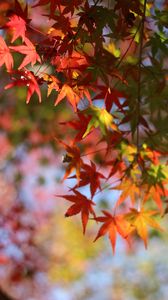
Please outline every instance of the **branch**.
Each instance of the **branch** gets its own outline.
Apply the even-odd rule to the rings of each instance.
[[[137,145],[137,149],[141,148],[140,147],[140,133],[139,128],[140,114],[141,96],[141,82],[142,72],[141,66],[142,62],[143,46],[144,27],[146,12],[146,10],[147,0],[144,0],[144,4],[143,11],[142,19],[140,31],[140,46],[139,53],[138,72],[138,84],[137,101],[137,142],[136,140]]]

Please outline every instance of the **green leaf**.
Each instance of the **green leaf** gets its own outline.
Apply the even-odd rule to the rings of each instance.
[[[92,130],[93,128],[97,128],[99,127],[102,134],[105,135],[107,134],[108,129],[110,129],[117,130],[117,126],[114,124],[113,123],[113,116],[109,113],[108,113],[106,109],[99,108],[95,106],[90,106],[89,108],[84,111],[89,115],[92,115],[92,117],[83,136],[83,138],[87,136]]]

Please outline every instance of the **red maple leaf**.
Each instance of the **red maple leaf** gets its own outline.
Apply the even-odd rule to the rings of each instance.
[[[82,170],[80,173],[80,179],[79,184],[75,186],[75,188],[84,186],[88,184],[90,184],[90,190],[92,199],[97,189],[99,189],[101,190],[100,182],[100,178],[105,178],[105,176],[96,170],[96,166],[91,160],[91,165],[85,164],[83,164],[81,168]],[[69,178],[73,178],[76,176],[73,176]]]
[[[9,48],[15,51],[26,55],[18,69],[20,69],[19,70],[23,68],[30,63],[32,67],[37,61],[41,62],[41,59],[37,53],[36,50],[35,46],[33,45],[29,39],[25,37],[25,39],[24,40],[26,45],[14,46],[10,46]]]
[[[126,167],[123,161],[117,160],[119,159],[113,159],[115,160],[108,161],[105,163],[108,167],[108,165],[111,166],[111,169],[109,174],[108,177],[109,178],[115,175],[116,173],[123,174],[124,171],[125,173]]]
[[[8,71],[12,71],[11,70],[13,67],[13,58],[8,47],[5,42],[3,38],[2,37],[1,35],[0,38],[0,65],[1,67],[4,63],[5,64]]]
[[[73,203],[66,212],[65,215],[65,217],[69,217],[77,214],[81,212],[81,216],[83,228],[83,232],[85,235],[86,227],[88,222],[89,216],[89,214],[92,214],[96,219],[96,216],[92,206],[96,204],[94,202],[90,200],[79,192],[75,190],[73,191],[75,195],[57,195],[57,197],[61,197]]]
[[[118,90],[113,88],[113,89],[108,88],[104,86],[99,86],[99,89],[102,91],[94,97],[94,100],[99,99],[104,99],[105,101],[106,110],[109,112],[114,104],[123,112],[123,108],[125,105],[127,106],[124,101],[122,104],[119,98],[126,98],[126,96],[124,92],[118,91]]]
[[[55,15],[51,18],[57,22],[53,24],[52,27],[56,29],[61,29],[62,32],[66,35],[68,31],[70,34],[71,30],[71,25],[70,20],[69,18],[64,16],[64,15],[60,13],[59,15]]]
[[[14,81],[5,86],[5,89],[8,89],[15,86],[26,86],[28,89],[26,103],[29,103],[30,99],[34,92],[36,92],[38,96],[39,100],[40,103],[41,101],[41,93],[39,88],[38,83],[35,77],[32,72],[24,68],[24,70],[20,71],[12,71],[11,74],[19,75],[17,76],[20,78],[16,78],[12,76],[11,79]]]
[[[84,134],[85,133],[89,122],[91,118],[91,116],[86,116],[80,113],[77,113],[77,114],[79,118],[80,119],[72,121],[64,122],[60,122],[61,125],[65,125],[69,126],[73,128],[77,131],[79,132],[75,135],[74,142],[78,142],[78,141],[82,140],[82,138]]]
[[[100,228],[96,237],[94,241],[95,241],[102,236],[103,236],[108,233],[109,233],[109,238],[112,246],[113,252],[114,254],[115,252],[116,238],[117,232],[125,239],[129,238],[128,237],[130,226],[130,224],[125,220],[123,215],[118,215],[114,216],[107,211],[103,210],[102,213],[103,211],[104,216],[102,216],[94,218],[96,221],[104,223]]]
[[[21,36],[23,41],[25,40],[26,24],[25,20],[21,18],[22,17],[16,15],[12,15],[9,19],[9,20],[6,24],[7,27],[13,30],[13,37],[11,41],[13,43],[17,38]]]

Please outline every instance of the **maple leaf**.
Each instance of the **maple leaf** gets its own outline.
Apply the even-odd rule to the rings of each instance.
[[[161,197],[165,197],[166,193],[166,192],[163,187],[162,187],[158,185],[154,185],[154,186],[149,187],[147,192],[145,194],[144,199],[144,203],[149,199],[151,198],[156,204],[161,212],[162,214],[163,206],[163,205]]]
[[[151,211],[153,210],[145,211],[143,208],[140,210],[133,208],[130,209],[131,212],[125,215],[126,220],[129,222],[132,228],[131,231],[132,231],[136,230],[138,235],[141,237],[144,242],[145,248],[147,248],[147,244],[148,236],[147,226],[149,226],[153,228],[158,230],[163,231],[163,230],[158,223],[154,220],[152,216],[158,214],[158,212],[156,211]]]
[[[75,135],[74,142],[78,142],[78,141],[82,140],[82,138],[87,128],[89,122],[91,118],[90,116],[86,116],[82,114],[79,112],[77,112],[77,114],[79,118],[78,120],[69,121],[67,122],[60,122],[61,125],[67,125],[73,128],[77,131],[79,132]]]
[[[55,23],[51,26],[56,29],[61,29],[61,30],[65,36],[68,33],[66,32],[71,32],[71,25],[69,17],[65,17],[64,15],[60,13],[59,15],[55,15],[51,18],[57,21],[55,22],[57,23]]]
[[[113,89],[108,88],[104,86],[99,86],[99,89],[102,91],[96,95],[93,99],[95,100],[98,99],[103,99],[104,97],[105,102],[105,106],[107,111],[109,112],[114,104],[123,112],[124,112],[123,107],[128,105],[124,102],[121,105],[120,98],[126,98],[126,94],[123,92],[121,92],[113,88]]]
[[[42,77],[45,82],[47,82],[48,87],[47,96],[47,97],[51,94],[52,90],[54,90],[58,91],[59,89],[59,85],[58,85],[60,81],[54,76],[52,75],[50,75],[43,73]]]
[[[140,197],[140,188],[133,182],[134,181],[128,178],[125,178],[119,185],[114,188],[110,188],[113,190],[113,189],[120,190],[122,191],[120,196],[117,202],[116,203],[116,207],[120,205],[126,200],[129,198],[131,199],[131,203],[134,204],[135,204],[136,199],[139,195]]]
[[[39,100],[40,103],[41,101],[41,95],[39,87],[35,77],[32,72],[25,68],[21,71],[12,71],[11,74],[14,74],[19,76],[19,79],[16,79],[16,78],[12,76],[11,79],[14,81],[5,86],[5,89],[8,89],[15,86],[26,86],[28,89],[26,103],[29,103],[30,99],[34,92],[36,92],[38,96]]]
[[[168,167],[164,165],[160,164],[153,164],[153,162],[150,166],[150,167],[146,173],[145,171],[146,180],[148,184],[146,186],[147,191],[144,198],[144,202],[146,202],[149,198],[153,199],[160,210],[162,214],[162,197],[163,197],[167,196],[168,192],[167,188],[166,190],[166,185],[168,182]]]
[[[80,98],[69,85],[65,84],[64,84],[59,92],[58,96],[55,102],[55,106],[66,97],[69,102],[73,107],[74,111],[78,110],[77,109],[77,105],[80,100]]]
[[[63,159],[64,164],[65,163],[68,163],[68,165],[66,169],[65,176],[64,174],[63,180],[65,180],[75,168],[76,170],[76,176],[79,183],[80,175],[80,171],[81,167],[83,164],[83,162],[80,156],[80,149],[75,145],[70,146],[59,140],[56,140],[63,145],[67,153],[66,154]]]
[[[111,244],[112,245],[113,253],[115,253],[115,250],[117,233],[119,233],[122,238],[127,239],[128,237],[130,227],[129,223],[125,220],[123,215],[118,215],[114,216],[107,211],[103,210],[102,213],[103,211],[104,216],[102,216],[94,218],[96,221],[104,223],[100,228],[96,237],[94,241],[95,241],[102,236],[103,236],[108,233]]]
[[[25,39],[24,40],[26,45],[14,46],[10,46],[9,48],[15,51],[26,55],[18,69],[20,69],[19,70],[23,68],[30,63],[31,63],[32,68],[37,61],[40,63],[41,63],[41,59],[39,55],[37,54],[35,46],[33,45],[29,39],[25,37]]]
[[[88,222],[89,216],[89,214],[92,214],[96,219],[96,216],[92,206],[96,204],[94,202],[90,200],[79,192],[75,190],[73,191],[75,195],[57,195],[57,197],[61,197],[73,203],[66,212],[65,215],[65,217],[69,217],[75,215],[79,213],[81,213],[81,216],[83,228],[83,234],[85,234],[86,228]]]
[[[120,147],[120,149],[122,156],[124,159],[125,160],[129,162],[133,162],[134,161],[137,154],[137,146],[136,146],[133,144],[128,144],[125,142],[121,142]]]
[[[12,15],[9,19],[9,20],[6,24],[7,27],[13,30],[13,37],[11,41],[13,43],[17,38],[21,36],[23,41],[25,40],[26,24],[25,20],[21,18],[22,17],[16,15]]]
[[[109,128],[112,128],[113,130],[117,130],[117,126],[113,123],[113,116],[109,113],[108,113],[106,109],[99,108],[95,106],[90,106],[89,108],[83,111],[84,112],[92,116],[92,117],[89,123],[88,124],[86,131],[83,136],[83,138],[87,136],[92,130],[94,128],[100,127],[100,129],[103,135],[106,135]]]
[[[105,176],[99,172],[96,171],[96,166],[91,160],[91,165],[85,164],[82,165],[81,169],[82,169],[80,173],[80,180],[78,184],[73,188],[79,187],[86,186],[84,185],[90,184],[90,189],[92,199],[95,193],[98,188],[101,190],[100,182],[100,178],[105,178]],[[69,178],[76,178],[73,176]]]
[[[8,71],[12,71],[11,70],[13,67],[13,58],[8,47],[5,42],[2,36],[0,36],[0,65],[1,67],[4,63],[5,64]]]
[[[108,165],[112,166],[109,174],[108,177],[109,178],[116,174],[117,173],[121,173],[122,175],[124,171],[125,173],[126,167],[123,161],[121,161],[117,159],[109,161],[108,161],[105,163],[108,167]]]

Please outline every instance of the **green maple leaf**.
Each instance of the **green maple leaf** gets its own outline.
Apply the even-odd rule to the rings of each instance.
[[[92,130],[93,128],[97,128],[99,127],[103,135],[106,135],[109,128],[110,129],[117,130],[117,126],[113,123],[113,116],[105,109],[99,108],[95,106],[90,106],[89,108],[84,111],[87,113],[87,114],[92,116],[91,120],[89,122],[86,130],[83,136],[83,138],[87,136]]]

